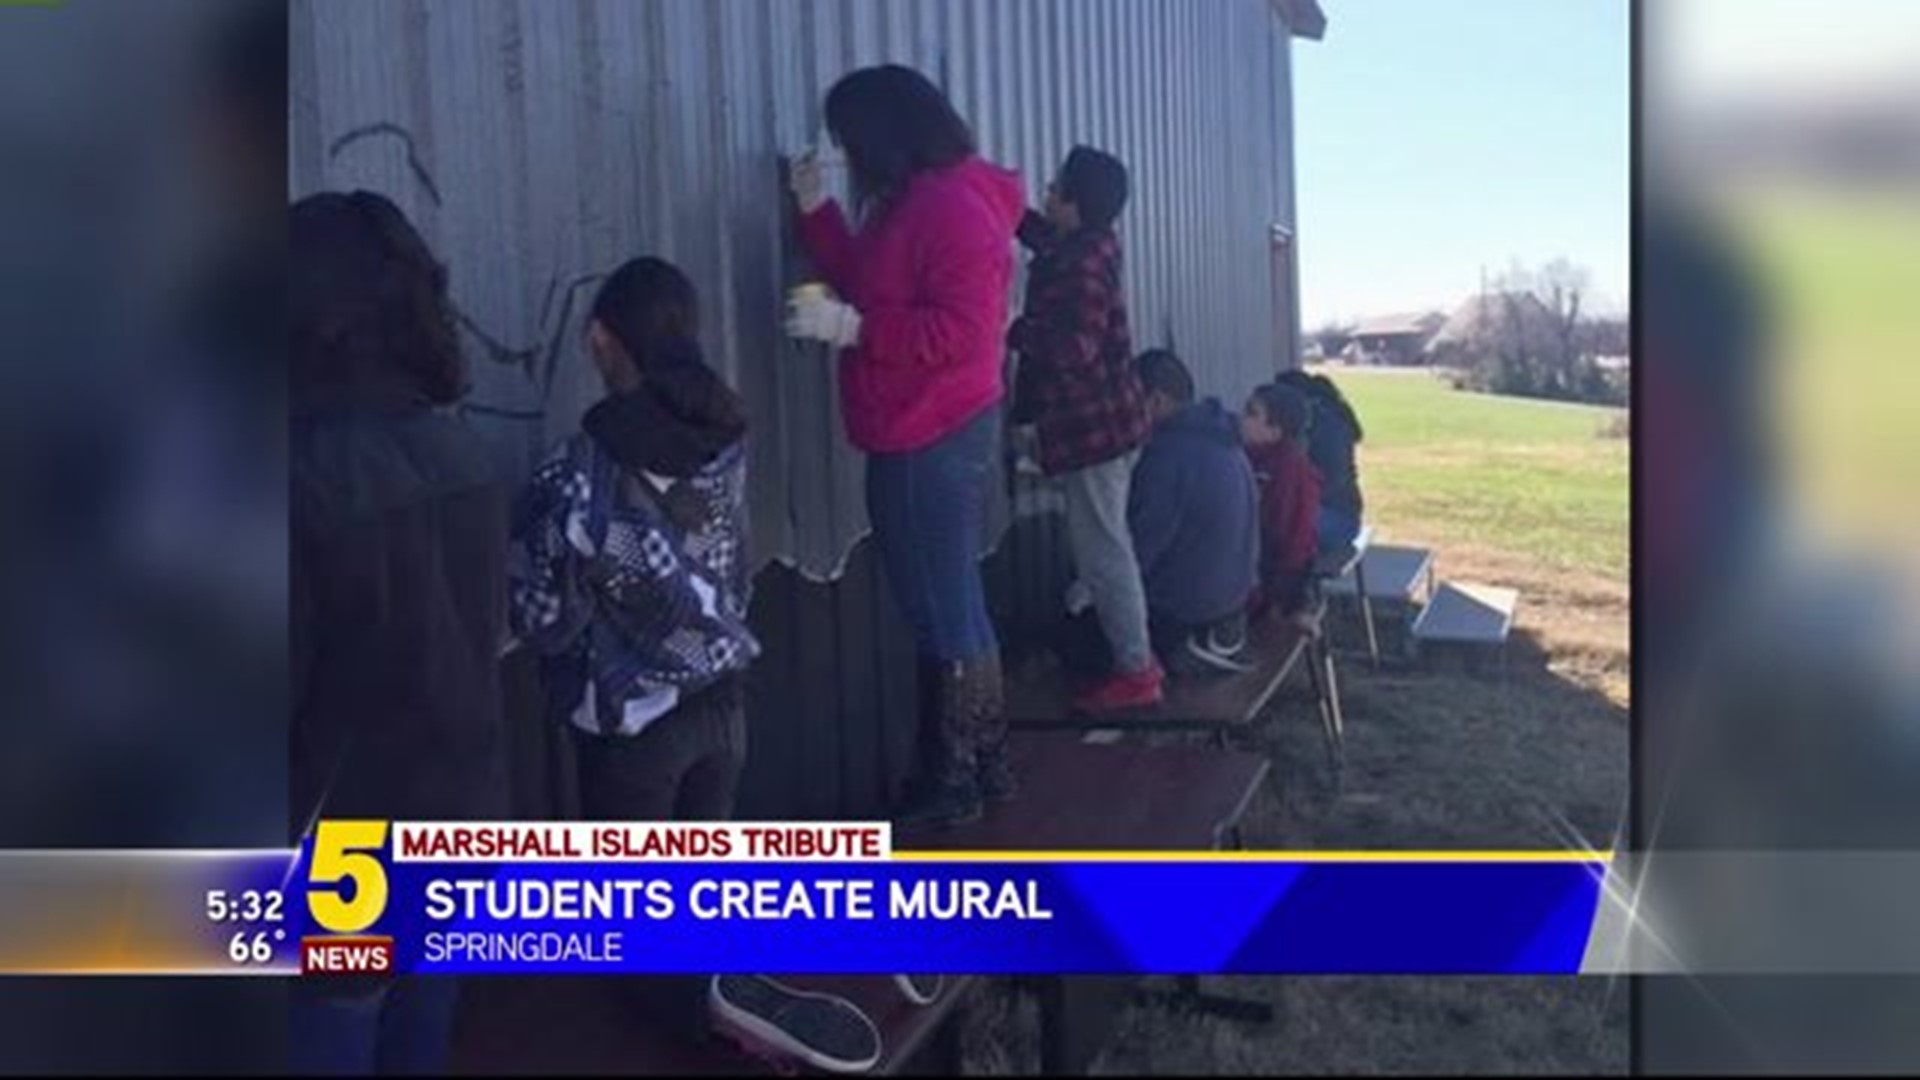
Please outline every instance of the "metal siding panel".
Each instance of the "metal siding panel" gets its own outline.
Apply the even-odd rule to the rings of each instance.
[[[320,117],[322,91],[320,81],[324,70],[317,60],[317,32],[311,0],[293,0],[289,10],[289,167],[290,191],[296,196],[322,187],[325,166]]]
[[[1281,188],[1279,221],[1294,234],[1290,245],[1291,267],[1292,349],[1288,359],[1293,366],[1298,366],[1303,338],[1301,319],[1300,231],[1297,207],[1297,178],[1295,169],[1296,115],[1292,59],[1293,41],[1292,34],[1283,27],[1276,26],[1275,58],[1276,64],[1275,79],[1279,88],[1276,106],[1279,116],[1281,137],[1276,140],[1276,182]]]
[[[1128,205],[1123,213],[1121,228],[1126,260],[1126,292],[1130,321],[1143,314],[1143,273],[1151,264],[1144,260],[1139,221],[1138,191],[1141,163],[1140,149],[1142,142],[1138,134],[1140,103],[1138,95],[1140,69],[1133,51],[1137,43],[1134,27],[1138,6],[1130,0],[1118,0],[1115,5],[1117,19],[1116,48],[1107,61],[1119,69],[1121,127],[1118,138],[1118,152],[1127,166],[1130,180]]]
[[[996,125],[999,134],[995,146],[996,158],[1007,165],[1020,166],[1020,103],[1027,91],[1021,80],[1020,55],[1016,50],[1020,36],[1020,0],[993,0],[995,4],[994,17],[986,22],[989,41],[989,56],[993,56],[993,70],[988,80],[996,89]]]
[[[980,138],[981,104],[979,89],[974,75],[977,65],[967,45],[968,19],[966,9],[969,5],[941,3],[936,5],[937,22],[927,31],[936,37],[949,96]]]
[[[1096,6],[1094,11],[1093,30],[1090,36],[1097,48],[1093,72],[1094,78],[1092,87],[1097,103],[1097,115],[1093,137],[1098,146],[1118,146],[1118,111],[1121,101],[1117,85],[1117,43],[1115,39],[1115,7],[1111,0]]]
[[[790,143],[781,136],[775,109],[778,57],[791,57],[790,44],[776,51],[771,45],[774,28],[766,0],[725,0],[718,31],[725,54],[723,81],[728,96],[721,162],[725,208],[721,239],[728,282],[719,326],[708,328],[729,354],[733,383],[743,395],[752,425],[749,447],[749,491],[753,556],[757,565],[773,553],[792,550],[792,524],[786,499],[787,484],[779,466],[787,440],[784,401],[784,341],[776,322],[789,264],[783,256],[787,229],[778,156]]]
[[[876,64],[882,61],[882,44],[879,31],[880,7],[884,0],[845,0],[840,13],[844,26],[846,48],[844,70],[851,70]]]
[[[1046,5],[1042,35],[1042,54],[1055,83],[1062,91],[1047,95],[1035,105],[1035,119],[1044,132],[1044,151],[1048,157],[1057,160],[1063,146],[1070,144],[1072,133],[1068,123],[1069,105],[1076,97],[1068,73],[1071,68],[1071,41],[1065,4],[1055,2]],[[1051,173],[1042,171],[1031,178],[1037,186],[1043,185]]]
[[[1226,397],[1230,407],[1234,404],[1228,372],[1234,336],[1230,325],[1219,318],[1234,294],[1227,270],[1232,260],[1224,218],[1231,212],[1231,161],[1226,151],[1226,130],[1232,121],[1231,105],[1221,92],[1224,58],[1221,47],[1226,36],[1218,9],[1200,18],[1200,56],[1207,58],[1200,68],[1199,106],[1196,128],[1200,142],[1206,191],[1203,199],[1207,280],[1204,317],[1210,329],[1208,354],[1209,386]]]
[[[1168,67],[1160,58],[1167,46],[1165,5],[1156,2],[1143,5],[1142,59],[1148,98],[1145,116],[1149,134],[1145,151],[1148,168],[1141,181],[1152,250],[1148,257],[1153,269],[1149,278],[1151,322],[1144,330],[1145,340],[1156,346],[1164,344],[1164,330],[1171,313],[1171,289],[1174,277],[1171,267],[1171,178],[1167,111]]]
[[[845,445],[832,373],[824,356],[786,341],[777,324],[783,291],[802,276],[776,157],[816,138],[821,95],[847,69],[884,58],[909,62],[946,81],[989,156],[1024,173],[1031,197],[1074,142],[1097,142],[1124,157],[1136,181],[1126,229],[1137,346],[1161,343],[1169,321],[1210,392],[1239,392],[1273,362],[1266,226],[1294,223],[1290,42],[1261,0],[911,0],[648,0],[501,0],[489,6],[451,0],[295,0],[290,145],[293,191],[365,186],[391,194],[450,265],[456,301],[486,337],[467,336],[481,395],[491,402],[539,407],[539,388],[523,371],[483,359],[496,345],[561,365],[543,435],[565,432],[596,387],[576,341],[587,290],[566,285],[634,254],[659,251],[685,266],[704,296],[712,361],[741,387],[756,418],[752,492],[757,556],[791,558],[808,576],[834,575],[865,528],[858,456]],[[782,688],[756,708],[755,776],[804,764],[822,772],[767,781],[782,812],[836,813],[878,801],[911,747],[912,703],[900,704],[903,632],[869,556],[857,554],[842,598],[780,570],[755,606],[756,623],[776,645],[756,678]],[[1012,555],[1016,608],[1050,609],[1049,560],[1060,555],[1056,528]],[[334,140],[377,123],[405,133],[443,206],[415,175],[402,137],[367,133],[332,154]],[[484,422],[525,460],[541,433]]]
[[[515,155],[526,169],[540,161],[540,180],[522,186],[525,202],[519,209],[524,245],[521,256],[508,264],[516,273],[503,276],[496,266],[486,268],[495,279],[518,278],[519,287],[536,298],[542,311],[513,339],[530,343],[546,339],[556,342],[549,362],[555,365],[555,397],[547,402],[545,428],[535,436],[555,440],[570,430],[597,392],[595,377],[580,348],[572,326],[543,325],[544,320],[560,320],[572,314],[565,305],[548,306],[547,290],[582,275],[605,273],[620,256],[611,222],[604,219],[605,195],[604,143],[591,126],[597,109],[574,107],[575,85],[586,84],[588,98],[598,104],[598,64],[581,55],[582,30],[575,5],[522,1],[514,8],[521,59],[508,75],[518,85],[524,144]],[[583,66],[595,71],[590,80],[577,74]],[[583,297],[573,310],[584,307],[589,299]]]
[[[1181,251],[1185,256],[1179,327],[1186,341],[1185,352],[1199,374],[1207,360],[1202,335],[1207,322],[1199,307],[1206,288],[1206,258],[1197,254],[1207,246],[1200,209],[1207,203],[1202,196],[1202,168],[1196,103],[1200,81],[1200,61],[1198,57],[1198,9],[1191,0],[1181,3],[1177,60],[1181,74],[1179,89],[1179,151],[1181,155],[1181,233]]]
[[[1097,122],[1101,103],[1099,99],[1097,69],[1099,44],[1095,36],[1096,22],[1100,0],[1066,0],[1070,3],[1073,69],[1067,82],[1076,104],[1075,121],[1069,136],[1068,146],[1097,141]]]
[[[1222,170],[1227,200],[1219,220],[1222,233],[1223,273],[1231,290],[1227,297],[1240,317],[1223,320],[1233,336],[1224,358],[1236,398],[1242,398],[1253,384],[1245,375],[1255,361],[1250,315],[1259,306],[1248,302],[1249,290],[1255,279],[1245,258],[1249,239],[1257,231],[1244,216],[1252,179],[1246,166],[1246,150],[1256,144],[1257,132],[1248,109],[1259,97],[1235,77],[1242,71],[1239,61],[1246,49],[1239,33],[1246,7],[1241,3],[1221,28],[1220,55],[1222,59],[1219,92],[1223,95],[1229,120],[1222,147]]]
[[[525,269],[532,264],[525,224],[528,194],[523,96],[523,41],[517,7],[500,5],[483,18],[461,18],[431,4],[426,9],[425,46],[430,104],[411,124],[428,171],[445,201],[441,212],[417,219],[449,270],[450,291],[457,307],[478,330],[467,335],[475,401],[507,407],[523,404],[531,390],[523,371],[492,361],[502,347],[529,349],[538,338],[527,281],[520,273],[500,274],[499,265]],[[502,443],[520,442],[527,457],[540,440],[539,424],[479,421],[476,426]],[[404,20],[410,4],[392,9],[403,22],[375,51],[403,69]]]

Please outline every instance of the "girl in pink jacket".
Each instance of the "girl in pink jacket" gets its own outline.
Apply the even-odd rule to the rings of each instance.
[[[984,800],[1010,796],[997,639],[987,609],[979,567],[986,489],[999,453],[998,421],[1014,234],[1026,203],[1018,175],[979,158],[971,131],[937,87],[912,69],[892,65],[857,70],[835,84],[824,103],[827,128],[847,159],[861,223],[856,230],[826,191],[819,163],[805,158],[792,170],[801,239],[819,273],[837,295],[796,298],[789,311],[789,333],[839,348],[839,382],[849,439],[868,454],[867,501],[875,542],[894,593],[915,633],[923,679],[939,687],[921,744],[928,751],[896,817],[903,823],[959,824],[979,817]]]

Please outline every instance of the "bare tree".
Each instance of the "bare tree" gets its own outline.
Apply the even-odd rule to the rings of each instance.
[[[1546,373],[1552,396],[1578,398],[1587,381],[1580,368],[1592,365],[1592,357],[1582,355],[1579,341],[1583,300],[1590,288],[1590,273],[1564,259],[1556,259],[1538,271],[1534,293],[1546,309],[1551,321],[1552,353],[1548,358]]]
[[[1471,325],[1458,334],[1458,350],[1469,386],[1493,392],[1571,400],[1604,400],[1614,396],[1589,347],[1584,305],[1591,288],[1589,272],[1563,258],[1535,269],[1517,264],[1498,277],[1478,300]]]

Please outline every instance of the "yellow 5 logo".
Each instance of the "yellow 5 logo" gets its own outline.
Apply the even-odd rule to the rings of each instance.
[[[385,848],[389,822],[382,821],[322,820],[314,838],[309,876],[308,905],[311,917],[321,928],[336,934],[357,934],[375,923],[386,908],[389,890],[384,866],[377,854]],[[349,890],[316,887],[335,884],[351,880],[351,900],[342,894]]]

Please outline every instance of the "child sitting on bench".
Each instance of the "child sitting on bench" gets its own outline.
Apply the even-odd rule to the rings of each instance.
[[[1248,399],[1242,419],[1242,435],[1260,487],[1262,536],[1259,586],[1249,612],[1255,619],[1269,613],[1303,622],[1310,614],[1313,565],[1318,547],[1321,480],[1306,451],[1313,411],[1308,398],[1288,386],[1274,383],[1258,387]]]
[[[1334,382],[1326,376],[1296,369],[1281,373],[1273,382],[1305,396],[1310,409],[1304,448],[1321,482],[1317,527],[1320,554],[1338,553],[1354,542],[1363,525],[1364,507],[1356,459],[1356,448],[1365,435],[1355,411]]]
[[[1245,608],[1254,586],[1259,550],[1258,495],[1234,414],[1213,397],[1196,402],[1193,378],[1183,362],[1169,350],[1152,350],[1137,357],[1136,368],[1145,391],[1154,428],[1137,464],[1130,492],[1129,522],[1146,592],[1155,646],[1167,668],[1177,673],[1231,672],[1245,670]]]

